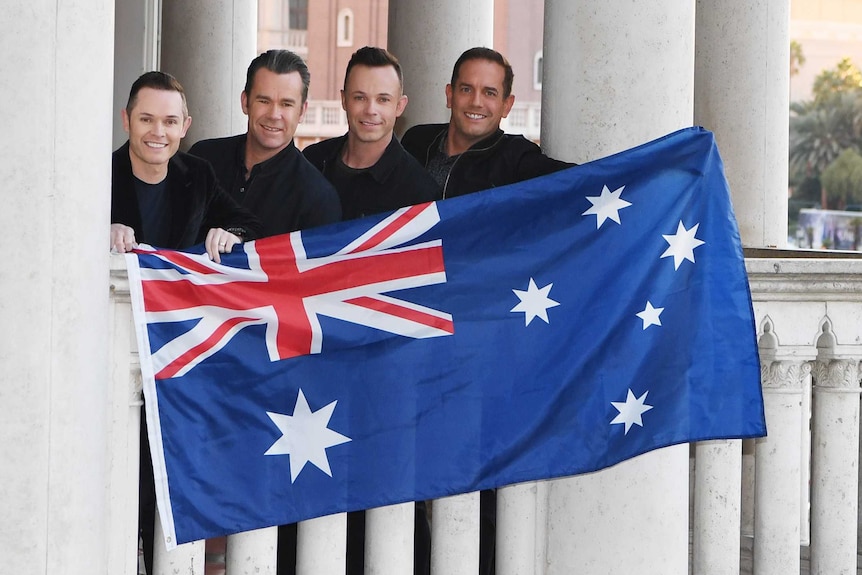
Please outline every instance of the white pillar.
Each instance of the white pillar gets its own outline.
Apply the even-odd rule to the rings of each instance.
[[[581,163],[620,151],[692,124],[694,51],[694,4],[686,0],[599,3],[585,0],[546,0],[543,61],[542,146],[550,156]],[[688,572],[688,506],[689,446],[681,445],[650,453],[600,472],[554,482],[549,486],[548,575],[571,573],[600,573],[683,574]]]
[[[416,124],[449,122],[449,113],[446,107],[445,86],[450,80],[454,64],[460,54],[469,48],[478,46],[493,47],[493,0],[429,0],[408,2],[401,0],[393,0],[389,5],[388,49],[399,59],[404,71],[405,92],[409,99],[409,103],[399,122],[399,133]]]
[[[740,570],[739,547],[741,512],[742,453],[742,440],[701,441],[695,445],[695,472],[693,538],[692,551],[693,575],[738,575]]]
[[[811,494],[811,574],[856,574],[857,554],[857,510],[859,435],[860,390],[857,364],[855,360],[843,359],[835,355],[835,338],[827,321],[818,342],[818,356],[812,367],[813,389],[814,397],[812,461]]]
[[[246,132],[248,118],[242,113],[240,101],[248,66],[256,54],[257,20],[257,0],[172,0],[163,4],[161,70],[176,76],[185,89],[193,122],[184,142],[185,149],[200,139],[227,136]]]
[[[479,519],[480,497],[479,491],[435,500],[433,504],[433,518],[431,522],[432,535],[431,540],[431,575],[475,575],[479,568]]]
[[[415,503],[409,502],[395,505],[366,510],[365,566],[364,573],[368,575],[400,575],[413,572],[414,559]]]
[[[800,483],[802,400],[803,380],[810,376],[811,364],[792,361],[772,361],[762,357],[762,379],[764,404],[768,436],[756,439],[755,468],[755,526],[753,568],[756,575],[791,575],[800,571]]]
[[[695,76],[695,122],[714,132],[724,163],[743,244],[756,247],[785,247],[787,236],[789,109],[789,42],[790,0],[754,0],[743,2],[732,0],[697,0],[697,41]]]
[[[176,546],[173,550],[168,551],[165,544],[165,536],[158,512],[155,521],[155,533],[153,567],[153,575],[175,575],[181,573],[185,575],[204,575],[205,569],[205,540],[195,541]]]
[[[541,574],[546,561],[545,546],[547,519],[547,502],[549,482],[544,481],[519,484],[497,489],[497,523],[496,570],[497,575],[512,575]]]
[[[227,536],[225,555],[225,564],[226,572],[232,575],[276,575],[278,527],[269,527]]]
[[[343,575],[345,571],[347,530],[346,512],[298,522],[296,571],[297,575]]]
[[[106,506],[109,348],[108,243],[113,46],[113,0],[73,0],[57,3],[10,0],[3,3],[4,30],[0,40],[0,73],[5,80],[0,87],[4,107],[0,173],[5,188],[0,224],[6,242],[0,282],[0,514],[0,560],[4,573],[87,575],[106,572],[107,511]]]

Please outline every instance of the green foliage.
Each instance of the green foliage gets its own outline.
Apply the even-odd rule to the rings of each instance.
[[[818,103],[795,103],[791,106],[789,154],[791,180],[797,181],[807,178],[816,177],[846,149],[856,147],[862,142],[862,98],[857,93],[839,93]]]
[[[849,57],[845,57],[832,69],[823,70],[815,79],[813,84],[812,91],[815,101],[818,102],[828,99],[837,93],[848,92],[858,92],[862,87],[862,73],[851,60]]]
[[[827,195],[829,208],[845,209],[849,204],[862,204],[862,156],[854,149],[850,148],[843,151],[822,173],[820,178]]]
[[[799,73],[801,66],[805,64],[806,60],[800,43],[794,40],[792,40],[790,44],[790,75],[793,76]]]

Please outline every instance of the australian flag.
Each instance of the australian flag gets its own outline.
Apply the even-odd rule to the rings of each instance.
[[[199,253],[146,249],[127,256],[160,512],[168,541],[179,543],[325,515],[592,471],[661,447],[698,440],[763,436],[765,431],[755,327],[740,241],[721,161],[711,133],[694,127],[604,159],[518,184],[345,223],[246,243],[215,264]]]

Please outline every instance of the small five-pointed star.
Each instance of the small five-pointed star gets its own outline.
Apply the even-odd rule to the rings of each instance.
[[[581,215],[596,215],[596,229],[599,229],[606,220],[610,219],[614,221],[618,224],[621,224],[619,210],[631,206],[631,203],[620,198],[622,192],[625,186],[623,186],[611,192],[607,186],[605,185],[600,196],[588,196],[585,198],[594,204]]]
[[[629,388],[625,402],[611,402],[613,406],[620,413],[609,423],[614,424],[624,424],[624,434],[625,436],[633,425],[637,425],[643,427],[642,414],[654,407],[644,403],[649,392],[647,391],[637,399]]]
[[[663,234],[663,238],[668,242],[669,246],[661,256],[663,258],[672,256],[674,259],[674,264],[675,270],[678,270],[683,260],[688,260],[695,264],[694,249],[705,243],[705,242],[695,237],[700,224],[696,224],[691,228],[687,230],[680,220],[676,234],[666,235]]]
[[[527,291],[513,289],[514,294],[521,300],[510,312],[521,312],[525,313],[525,324],[527,327],[536,316],[542,319],[545,323],[549,323],[547,310],[560,304],[548,297],[549,292],[553,286],[553,282],[540,289],[536,285],[533,278],[530,278]]]
[[[664,308],[654,308],[650,301],[647,301],[646,306],[644,310],[636,314],[643,322],[643,330],[645,330],[652,325],[661,326],[661,322],[659,318],[660,314],[664,311]]]
[[[313,413],[303,393],[300,388],[292,416],[269,412],[267,414],[283,434],[265,453],[265,455],[281,455],[288,454],[290,458],[291,483],[293,483],[308,461],[332,478],[332,474],[326,452],[327,448],[348,442],[352,439],[328,428],[329,421],[334,411],[337,401],[331,403]]]

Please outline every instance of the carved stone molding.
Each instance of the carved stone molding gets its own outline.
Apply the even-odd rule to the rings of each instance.
[[[761,373],[762,387],[772,389],[801,390],[806,377],[810,374],[812,368],[810,362],[794,361],[761,361]]]
[[[855,389],[859,389],[859,364],[857,360],[835,359],[826,360],[822,359],[818,359],[812,363],[812,375],[814,382],[815,388]]]

